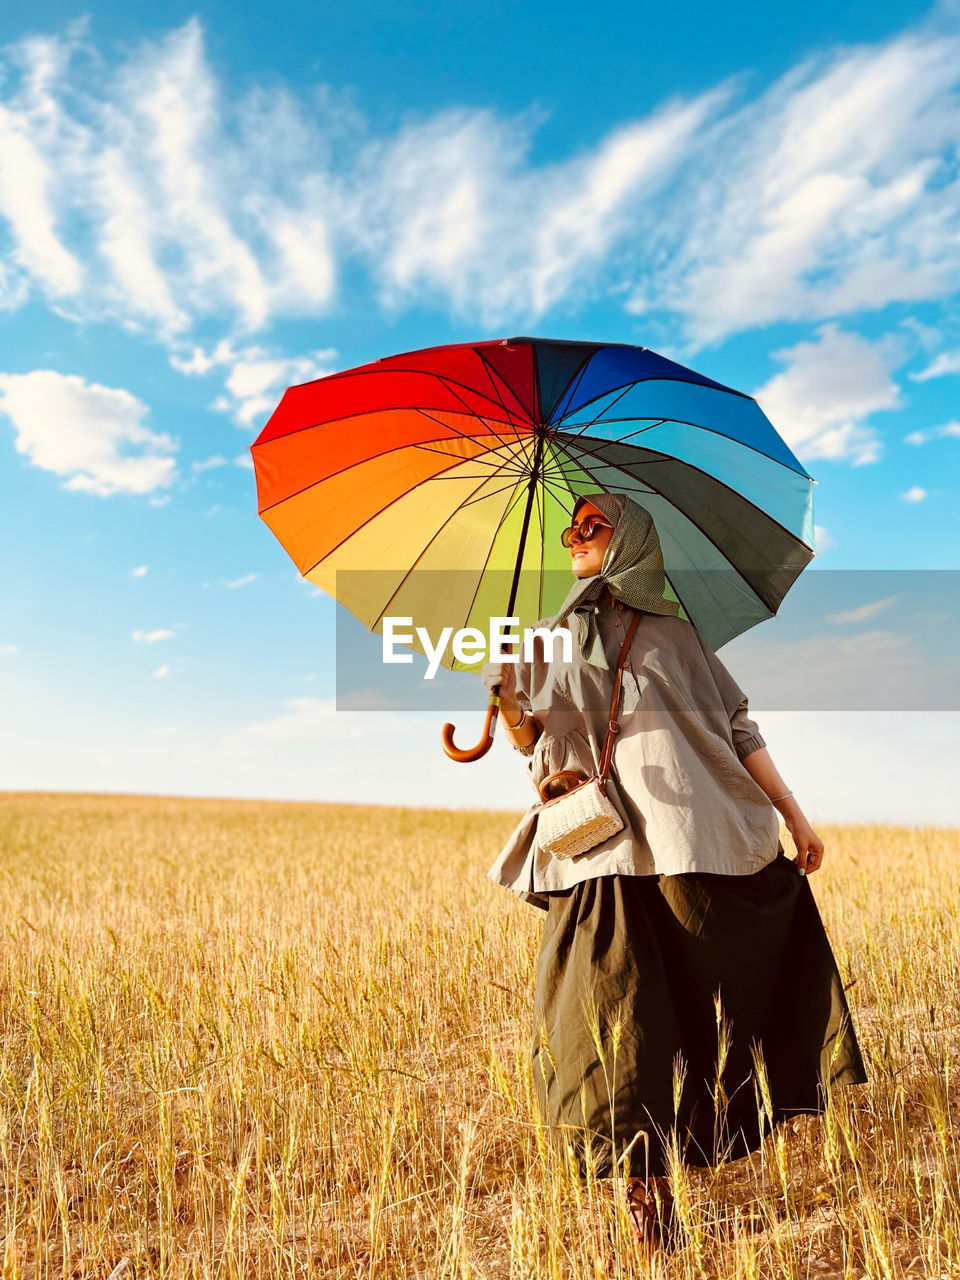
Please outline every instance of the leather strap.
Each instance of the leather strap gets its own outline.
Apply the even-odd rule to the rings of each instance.
[[[641,616],[639,610],[634,610],[632,619],[622,644],[615,675],[610,708],[608,727],[604,741],[598,777],[600,792],[606,795],[605,786],[612,760],[614,741],[619,729],[619,725],[616,719],[622,682],[622,675],[631,642]]]
[[[629,648],[640,618],[640,612],[635,609],[622,645],[615,674],[609,716],[608,727],[602,748],[600,769],[596,776],[601,793],[606,795],[605,785],[611,764],[615,737],[619,730],[619,725],[616,718],[622,681],[622,673],[627,659]],[[577,771],[565,770],[558,770],[544,778],[540,783],[538,788],[542,799],[548,804],[563,797],[557,796],[550,800],[545,791],[554,780],[570,778],[579,785],[583,785],[592,779],[583,778]]]

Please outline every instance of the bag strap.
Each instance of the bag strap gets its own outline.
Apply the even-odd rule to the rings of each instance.
[[[610,708],[608,728],[605,736],[598,776],[599,787],[602,794],[606,794],[606,781],[612,761],[615,736],[620,728],[616,718],[622,681],[623,670],[627,659],[629,648],[640,618],[640,611],[634,610],[633,617],[622,644],[616,671]]]

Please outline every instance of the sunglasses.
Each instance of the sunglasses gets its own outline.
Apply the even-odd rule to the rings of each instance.
[[[595,515],[589,515],[578,525],[572,525],[561,532],[561,543],[566,547],[570,547],[573,543],[575,534],[580,542],[589,541],[596,535],[597,529],[603,527],[614,528],[609,522]]]

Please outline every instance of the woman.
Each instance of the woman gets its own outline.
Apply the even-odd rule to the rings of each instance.
[[[821,867],[824,847],[773,764],[743,691],[665,591],[660,541],[650,512],[622,493],[597,493],[578,497],[565,538],[576,580],[556,617],[537,624],[554,629],[571,620],[572,661],[552,659],[540,638],[530,658],[486,663],[482,677],[488,689],[500,683],[500,721],[510,742],[525,755],[534,786],[557,769],[578,769],[587,777],[598,770],[619,651],[634,609],[641,612],[624,673],[608,794],[624,821],[624,829],[580,856],[559,860],[536,848],[537,802],[528,810],[488,875],[546,913],[537,970],[532,1054],[539,1106],[554,1138],[572,1144],[584,1169],[589,1145],[599,1176],[620,1176],[628,1163],[645,1174],[625,1181],[630,1217],[645,1244],[672,1243],[672,1197],[666,1172],[671,1126],[683,1164],[709,1166],[756,1151],[768,1129],[790,1116],[824,1111],[826,1078],[832,1086],[868,1080],[841,981],[806,875]],[[787,859],[779,839],[778,808],[797,848],[797,861]],[[769,1084],[769,1112],[758,1106],[757,1051]]]

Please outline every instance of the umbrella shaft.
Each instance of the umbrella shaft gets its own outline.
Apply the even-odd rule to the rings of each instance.
[[[519,583],[520,575],[533,501],[540,472],[544,442],[544,436],[538,433],[533,468],[528,487],[527,499],[519,542],[519,548],[506,612],[508,616],[512,616]]]

